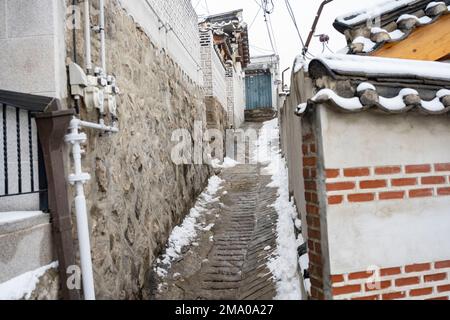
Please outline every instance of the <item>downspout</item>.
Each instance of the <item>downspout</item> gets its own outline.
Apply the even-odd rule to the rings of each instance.
[[[85,21],[84,29],[85,51],[85,60],[87,74],[92,74],[92,69],[91,46],[91,35],[90,14],[90,4],[89,0],[85,0],[84,3],[84,23]]]

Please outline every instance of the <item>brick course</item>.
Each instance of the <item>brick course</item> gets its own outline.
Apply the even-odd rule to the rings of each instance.
[[[337,169],[333,168],[326,169],[326,186],[329,205],[340,205],[347,202],[356,202],[383,201],[431,197],[450,196],[450,163],[441,163],[439,164],[407,165],[348,168]],[[304,159],[305,164],[312,166],[315,162],[309,157]]]
[[[321,228],[318,193],[317,186],[317,150],[315,138],[313,133],[304,128],[308,132],[304,132],[302,149],[303,153],[303,157],[305,192],[307,219],[308,245],[309,265],[309,273],[311,281],[311,299],[324,299],[323,272],[321,233]],[[340,197],[331,199],[332,202],[338,202],[342,200]]]
[[[372,271],[368,272],[364,271],[347,274],[337,274],[331,276],[333,299],[372,300],[382,300],[405,299],[423,300],[428,299],[448,300],[450,297],[450,260],[432,263],[411,264],[406,266],[385,268],[381,269],[377,272]]]

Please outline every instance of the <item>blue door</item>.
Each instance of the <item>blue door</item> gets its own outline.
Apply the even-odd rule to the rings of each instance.
[[[271,74],[260,74],[258,75],[251,75],[246,77],[246,109],[248,110],[262,108],[272,108],[272,79]]]

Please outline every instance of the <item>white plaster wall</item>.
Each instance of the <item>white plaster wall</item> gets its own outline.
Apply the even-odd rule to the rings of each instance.
[[[221,104],[226,111],[227,107],[227,88],[226,75],[225,77],[226,71],[224,65],[223,65],[219,56],[215,49],[211,47],[212,53],[211,51],[212,84],[212,92],[213,96],[217,98],[217,99]]]
[[[436,116],[427,116],[415,114],[388,115],[369,112],[352,114],[347,114],[335,111],[323,106],[319,106],[322,126],[322,132],[324,147],[324,159],[326,168],[346,168],[366,166],[399,165],[404,165],[450,162],[450,150],[449,146],[450,136],[450,118],[444,115]]]
[[[328,232],[331,269],[331,274],[340,274],[367,270],[368,266],[391,267],[402,266],[412,264],[446,260],[450,259],[450,197],[439,197],[437,198],[411,199],[410,200],[374,202],[357,204],[348,204],[341,206],[329,206],[327,210]]]
[[[169,1],[153,0],[119,0],[120,4],[134,19],[143,29],[155,44],[161,48],[165,49],[193,81],[200,85],[204,84],[200,66],[200,45],[198,25],[198,18],[192,5],[190,0],[173,0]],[[162,22],[158,22],[158,15]],[[167,27],[160,28],[163,24]]]
[[[65,9],[63,1],[53,0],[0,0],[0,52],[0,89],[58,97],[66,97],[66,83],[64,37],[64,29]]]
[[[233,92],[234,126],[235,128],[239,128],[245,120],[245,106],[246,102],[245,93],[245,75],[242,70],[240,63],[235,64],[235,70],[233,73]]]

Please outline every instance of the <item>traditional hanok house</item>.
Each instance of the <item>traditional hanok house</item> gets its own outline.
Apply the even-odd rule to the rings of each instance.
[[[249,64],[245,70],[246,100],[246,119],[253,121],[263,120],[275,116],[278,106],[279,93],[281,92],[280,69],[280,60],[279,56],[275,54],[270,55],[256,56],[251,57],[251,64]]]
[[[243,9],[214,15],[203,18],[199,25],[200,30],[201,48],[201,55],[204,78],[204,84],[206,91],[206,101],[209,126],[219,121],[214,119],[212,110],[217,109],[219,103],[225,110],[225,126],[229,128],[236,128],[240,127],[244,120],[245,90],[244,74],[243,69],[250,63],[248,32],[247,24],[243,20]]]
[[[305,283],[311,299],[450,299],[450,149],[448,143],[450,136],[450,64],[428,60],[445,60],[449,52],[448,3],[425,1],[390,1],[377,7],[338,18],[334,25],[348,37],[350,55],[338,54],[319,57],[307,63],[298,58],[292,81],[291,93],[281,111],[281,134],[290,174],[290,189],[298,207],[303,223],[302,231],[308,247],[300,250]],[[374,19],[380,23],[377,28],[367,27]]]

